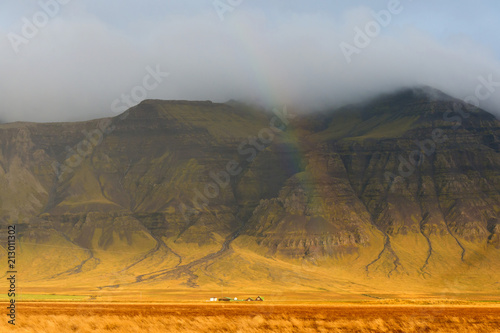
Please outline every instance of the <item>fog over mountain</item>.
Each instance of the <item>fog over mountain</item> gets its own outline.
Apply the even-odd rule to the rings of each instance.
[[[23,37],[26,21],[33,23],[33,18],[44,9],[38,3],[28,4],[9,1],[1,3],[0,44],[0,118],[4,121],[70,121],[113,116],[145,98],[226,101],[230,99],[248,100],[269,105],[288,103],[301,105],[306,110],[350,103],[404,86],[429,85],[461,99],[475,94],[482,79],[490,82],[489,90],[481,90],[481,94],[491,93],[479,106],[497,114],[500,114],[500,57],[496,1],[484,1],[481,6],[465,1],[443,1],[438,4],[401,1],[390,16],[385,15],[390,9],[387,1],[355,1],[348,5],[338,4],[275,1],[272,5],[262,1],[245,1],[231,7],[215,8],[211,1],[193,1],[188,4],[163,4],[150,0],[138,4],[130,1],[99,4],[95,1],[71,1],[54,9],[53,17],[22,44],[14,35]],[[160,82],[148,81],[153,88],[125,102],[134,87],[141,86],[150,71],[168,72]],[[354,47],[358,50],[346,57],[345,46]]]

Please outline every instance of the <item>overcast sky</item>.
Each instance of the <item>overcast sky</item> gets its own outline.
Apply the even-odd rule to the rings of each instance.
[[[475,95],[481,77],[500,82],[500,2],[496,0],[481,1],[463,0],[400,0],[398,6],[391,4],[394,0],[347,1],[333,0],[220,0],[216,10],[213,0],[54,0],[1,0],[0,9],[0,121],[68,121],[113,116],[141,98],[207,100],[222,102],[232,99],[242,99],[269,104],[295,103],[310,108],[327,105],[340,105],[403,86],[430,85],[460,98]],[[500,83],[498,83],[488,98],[481,100],[481,106],[500,115]],[[148,72],[160,70],[157,82]],[[374,13],[382,13],[379,24]],[[485,88],[479,91],[484,95],[489,92]]]

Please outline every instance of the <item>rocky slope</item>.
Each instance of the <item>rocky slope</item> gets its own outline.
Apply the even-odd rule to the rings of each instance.
[[[147,100],[118,117],[78,123],[16,123],[0,125],[0,217],[2,225],[17,224],[19,236],[20,271],[29,285],[70,285],[88,289],[165,287],[210,288],[246,286],[288,289],[292,288],[359,291],[392,289],[435,290],[500,291],[500,220],[500,123],[491,114],[428,88],[403,90],[365,103],[319,113],[296,116],[279,109],[275,114],[237,103],[220,104],[201,102]]]

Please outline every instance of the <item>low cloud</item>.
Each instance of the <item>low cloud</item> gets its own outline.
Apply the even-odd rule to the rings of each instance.
[[[337,21],[320,12],[296,13],[270,17],[264,11],[241,4],[222,21],[212,7],[189,14],[180,12],[164,15],[162,19],[133,21],[125,28],[119,28],[88,12],[85,6],[69,3],[67,12],[55,17],[26,45],[21,45],[19,53],[14,52],[7,37],[9,32],[20,32],[22,22],[0,30],[0,70],[3,75],[0,85],[0,121],[70,121],[113,116],[112,102],[142,83],[148,66],[154,69],[158,66],[170,75],[155,89],[147,92],[147,98],[225,101],[232,99],[242,99],[269,105],[288,103],[297,104],[308,110],[351,103],[404,86],[430,85],[459,98],[473,94],[479,78],[491,75],[494,81],[500,82],[500,62],[491,48],[468,35],[456,33],[445,38],[426,32],[411,24],[404,24],[396,17],[348,62],[340,47],[342,42],[354,45],[356,27],[363,29],[373,18],[372,9],[365,6],[348,9]],[[495,93],[480,106],[500,115],[500,93]]]

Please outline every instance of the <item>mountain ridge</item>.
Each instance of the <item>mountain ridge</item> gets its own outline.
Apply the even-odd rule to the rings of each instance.
[[[225,287],[273,290],[349,290],[354,293],[408,289],[436,294],[452,285],[454,290],[499,293],[498,281],[490,277],[500,275],[500,230],[499,123],[493,115],[450,97],[437,100],[422,97],[418,90],[399,92],[370,103],[313,114],[297,114],[286,126],[272,131],[269,126],[272,115],[252,106],[206,102],[146,100],[116,117],[80,123],[0,124],[0,217],[3,224],[18,224],[25,279],[28,286],[42,285],[49,289],[60,283],[101,291],[123,288],[149,288],[216,289]],[[92,141],[87,134],[100,128],[108,129],[85,156],[70,155],[69,150],[77,151],[82,140]],[[408,163],[416,149],[424,158],[401,176],[402,158]],[[63,178],[54,169],[54,162],[69,168]],[[233,160],[234,175],[222,177]],[[441,142],[432,139],[436,129],[440,131]],[[258,138],[266,128],[272,136]],[[387,171],[398,177],[397,181],[386,177]],[[415,144],[426,141],[428,150]],[[55,251],[59,248],[68,248],[63,254]],[[195,205],[194,198],[207,205]],[[468,117],[452,118],[467,113]]]

